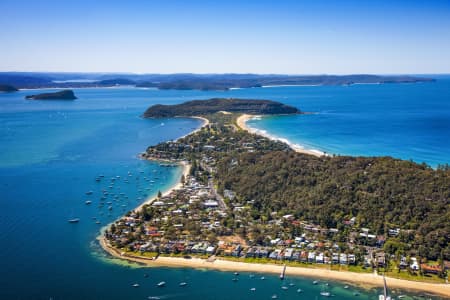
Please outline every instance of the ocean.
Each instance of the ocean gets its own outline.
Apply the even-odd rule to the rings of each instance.
[[[162,166],[155,162],[141,161],[137,155],[151,145],[183,136],[201,125],[201,120],[185,118],[161,119],[141,119],[141,115],[149,105],[159,103],[172,104],[194,99],[206,99],[214,97],[262,98],[276,100],[317,114],[263,118],[250,121],[249,125],[273,135],[331,153],[363,155],[390,155],[435,165],[449,162],[449,101],[450,81],[443,80],[435,83],[408,85],[375,85],[340,87],[291,87],[240,89],[224,92],[180,91],[162,91],[154,89],[120,88],[74,89],[78,101],[35,101],[23,100],[25,95],[48,90],[0,94],[0,196],[0,254],[2,261],[0,272],[0,299],[146,299],[151,296],[166,299],[269,299],[275,294],[281,299],[315,299],[324,287],[324,281],[314,286],[311,278],[290,277],[285,281],[292,284],[287,291],[280,288],[282,284],[276,275],[260,274],[241,274],[238,282],[232,281],[233,273],[179,268],[148,268],[109,257],[99,246],[96,240],[101,228],[140,204],[146,199],[172,186],[181,178],[181,168]],[[347,290],[342,283],[328,281],[328,289],[336,299],[376,299],[380,290],[367,290],[352,286]],[[167,281],[165,288],[155,287],[159,281]],[[67,223],[71,218],[79,218],[80,222],[76,224]],[[189,282],[186,287],[178,286],[181,281]],[[132,288],[133,283],[141,284],[139,288]],[[391,120],[397,122],[388,127]],[[383,130],[387,136],[382,138]]]

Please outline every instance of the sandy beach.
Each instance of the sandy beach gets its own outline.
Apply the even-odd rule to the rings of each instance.
[[[108,242],[102,237],[98,239],[103,248],[110,254],[115,257],[143,264],[152,267],[164,266],[169,267],[185,267],[201,269],[212,269],[224,271],[239,272],[248,272],[272,274],[280,274],[283,268],[283,265],[247,263],[216,259],[212,262],[205,259],[195,258],[187,259],[179,257],[163,257],[161,256],[156,259],[146,258],[122,254],[117,250],[109,246]],[[383,277],[376,274],[347,272],[297,267],[286,267],[285,276],[297,276],[328,279],[355,284],[364,287],[383,287]],[[396,288],[413,291],[422,291],[447,297],[450,297],[450,285],[444,284],[436,284],[420,282],[416,282],[386,277],[387,285],[391,288]]]
[[[296,152],[311,155],[318,157],[320,157],[326,155],[326,153],[317,150],[313,150],[305,149],[298,145],[293,144],[288,141],[284,139],[282,139],[276,138],[265,133],[250,127],[246,125],[246,122],[250,119],[258,116],[254,115],[242,114],[244,115],[239,116],[236,121],[238,126],[242,129],[248,131],[249,133],[256,134],[260,135],[273,140],[280,141],[286,143]]]

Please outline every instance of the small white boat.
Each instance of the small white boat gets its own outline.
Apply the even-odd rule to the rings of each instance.
[[[86,206],[87,205],[89,205],[93,202],[89,200],[85,201]]]
[[[262,278],[261,276],[261,280],[265,280],[265,279],[264,275]]]
[[[187,285],[187,283],[186,282],[182,282],[178,285],[182,287]]]
[[[326,297],[330,297],[331,295],[331,293],[329,292],[324,291],[319,293],[321,294],[319,295]]]
[[[301,293],[302,291],[302,289],[297,289],[297,293]]]
[[[132,287],[136,288],[140,286],[140,285],[136,283],[132,285]]]
[[[256,291],[256,288],[250,288],[250,291]]]
[[[276,295],[272,295],[271,299],[277,299],[279,297]]]
[[[318,283],[318,281],[316,280],[312,282],[313,285],[317,285]]]
[[[284,290],[288,290],[288,288],[289,287],[285,286],[280,287]]]
[[[74,219],[69,219],[68,222],[71,223],[77,223],[81,220],[78,218],[72,218]]]
[[[236,276],[240,274],[238,272],[234,272],[235,277]]]
[[[350,286],[346,285],[345,284],[344,289],[348,289],[349,287]]]
[[[158,287],[162,287],[165,286],[166,282],[162,281],[157,284]]]

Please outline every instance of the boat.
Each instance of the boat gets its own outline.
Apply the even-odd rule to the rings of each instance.
[[[238,280],[238,278],[233,278],[232,281],[237,282]]]
[[[159,287],[161,287],[165,286],[166,283],[163,281],[160,282],[156,285]]]
[[[237,276],[240,274],[238,272],[234,272],[234,275]]]
[[[97,220],[95,223],[97,224],[101,224],[101,222]]]
[[[318,283],[318,281],[316,280],[312,282],[313,285],[317,285]]]
[[[297,288],[297,293],[301,293],[302,291],[303,290],[299,288],[298,290]]]
[[[157,300],[162,299],[160,297],[156,296],[149,296],[148,299],[151,300]]]
[[[88,205],[92,203],[92,201],[88,200],[84,202],[86,203],[84,204]]]
[[[271,299],[277,299],[279,297],[276,295],[272,295]]]
[[[252,287],[254,288],[250,288],[250,291],[256,291],[256,288]]]
[[[93,191],[88,191],[84,194],[89,195],[93,194]]]
[[[279,277],[280,277],[281,280],[284,280],[285,276],[286,267],[286,263],[283,267],[283,269]]]
[[[262,278],[261,276],[261,280],[265,280],[265,279],[264,275]]]
[[[288,288],[289,287],[285,286],[280,287],[284,290],[288,290]]]
[[[350,286],[346,285],[345,284],[344,289],[348,289],[349,287]]]
[[[136,288],[140,286],[140,285],[136,283],[132,285],[132,286]]]
[[[178,285],[181,287],[185,286],[188,284],[186,282],[182,282]]]
[[[68,222],[71,223],[77,223],[81,220],[78,218],[72,218],[74,219],[69,219]]]
[[[328,286],[327,284],[324,284],[322,288],[322,291],[320,293],[321,296],[326,297],[330,297],[331,295],[331,293],[330,292],[326,290]]]

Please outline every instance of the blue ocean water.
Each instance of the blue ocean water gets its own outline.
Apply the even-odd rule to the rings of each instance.
[[[322,285],[313,286],[307,278],[288,278],[295,286],[286,291],[281,289],[281,283],[277,276],[265,275],[265,282],[242,273],[238,282],[231,281],[232,274],[225,272],[185,269],[147,268],[110,258],[99,248],[96,239],[102,227],[143,202],[145,198],[169,187],[180,179],[181,171],[178,167],[162,167],[158,163],[143,161],[137,158],[137,154],[145,150],[147,146],[182,136],[200,125],[200,120],[182,118],[153,120],[139,118],[147,106],[158,103],[178,103],[192,99],[205,99],[219,96],[274,99],[298,106],[304,110],[321,111],[327,100],[312,100],[319,97],[320,91],[303,88],[269,88],[234,90],[229,92],[163,91],[151,89],[120,88],[108,89],[76,89],[77,101],[25,101],[24,96],[37,91],[22,91],[11,94],[0,94],[0,247],[2,262],[0,270],[0,299],[147,299],[150,295],[168,299],[269,299],[275,293],[282,299],[298,299],[297,289],[302,288],[301,298],[313,299],[319,295]],[[329,290],[335,295],[334,299],[375,299],[377,290],[343,289],[343,283],[330,282]],[[68,224],[67,219],[80,218],[79,224]],[[163,280],[167,282],[167,287],[157,288],[156,283]],[[184,289],[177,286],[182,280],[190,283]],[[323,87],[324,99],[330,94],[329,87]],[[139,283],[141,288],[131,288],[133,283]],[[104,175],[99,183],[94,179],[100,175]],[[85,205],[86,200],[93,201],[90,205]],[[255,292],[248,291],[253,287],[257,288]],[[355,291],[359,293],[358,297],[352,296]],[[102,190],[109,191],[105,197]],[[281,123],[288,119],[279,118]],[[269,119],[260,122],[273,122]]]
[[[450,77],[440,77],[436,82],[428,83],[336,86],[322,86],[267,88],[268,92],[263,95],[271,99],[276,99],[286,104],[295,106],[305,112],[312,112],[312,114],[270,117],[249,121],[248,125],[275,137],[286,139],[307,149],[316,149],[329,154],[363,156],[390,156],[426,164],[436,167],[440,164],[450,164]]]

